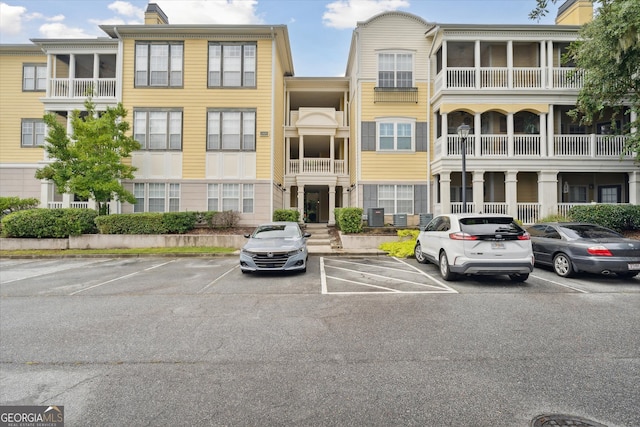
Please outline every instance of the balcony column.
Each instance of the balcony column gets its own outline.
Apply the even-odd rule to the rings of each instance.
[[[511,89],[513,88],[513,71],[514,73],[513,66],[513,42],[514,41],[510,40],[507,43],[507,57],[508,79],[508,88]]]
[[[540,137],[540,157],[547,157],[547,118],[545,113],[540,113],[539,117],[540,123],[540,127],[539,131]]]
[[[508,151],[508,157],[511,158],[514,156],[514,114],[512,113],[508,113],[507,118],[507,125],[508,145],[507,149]]]
[[[547,88],[546,84],[547,70],[548,68],[546,64],[546,42],[542,41],[540,43],[540,57],[541,79],[541,88]]]
[[[335,152],[334,154],[335,148],[335,140],[334,135],[330,136],[330,171],[329,169],[330,174],[334,174],[335,168],[334,162],[335,160]],[[334,196],[335,194],[335,186],[334,188]]]
[[[476,40],[474,48],[474,55],[475,77],[475,88],[480,90],[481,86],[481,51],[480,40]]]
[[[640,205],[640,171],[632,171],[628,172],[629,178],[629,203],[632,205]]]
[[[290,137],[286,137],[285,140],[285,175],[287,174],[291,174],[290,165],[290,159],[291,155],[290,151],[291,147],[291,142]]]
[[[473,197],[474,208],[473,212],[484,212],[484,171],[473,171],[472,175]]]
[[[298,185],[297,202],[297,207],[299,214],[299,218],[301,218],[303,223],[304,221],[304,185]]]
[[[442,172],[440,175],[440,193],[441,209],[441,213],[451,213],[451,200],[450,196],[451,178],[450,172]]]
[[[548,40],[547,45],[547,57],[548,71],[547,69],[548,75],[548,87],[553,89],[554,85],[554,73],[553,50],[553,42]]]
[[[48,203],[50,198],[53,199],[52,195],[53,189],[53,184],[48,180],[44,179],[40,181],[40,201],[39,208],[47,208],[49,207]]]
[[[54,70],[53,74],[52,76],[53,64],[54,64],[53,57],[51,54],[47,54],[47,79],[46,90],[45,94],[46,98],[50,98],[52,94],[52,78],[55,78],[56,75]]]
[[[448,120],[447,113],[442,113],[441,115],[442,129],[443,129],[442,136],[443,139],[442,148],[441,158],[446,158],[448,155]]]
[[[508,214],[514,216],[512,217],[517,217],[518,212],[517,205],[517,177],[518,171],[505,171],[505,199],[507,206]]]
[[[283,205],[284,209],[290,209],[291,207],[291,198],[290,196],[292,187],[290,186],[285,186],[283,190],[283,195],[282,193],[283,201]]]
[[[93,74],[93,81],[92,96],[104,96],[107,94],[100,93],[99,88],[99,75],[100,59],[99,54],[95,53],[94,52]]]
[[[298,172],[299,174],[303,173],[304,159],[304,136],[300,134],[299,139],[299,155],[298,153],[299,159],[299,168]]]
[[[448,53],[447,44],[447,40],[443,40],[441,49],[442,53],[442,61],[443,83],[443,88],[448,88],[448,83],[447,79],[448,75],[447,70],[448,65],[447,64],[447,57]]]
[[[555,146],[554,141],[554,106],[549,104],[549,111],[547,115],[547,129],[546,127],[547,135],[547,157],[553,157],[555,153],[554,146]]]
[[[343,162],[344,160],[343,174],[349,174],[349,155],[348,142],[348,138],[344,138],[343,141]]]
[[[543,218],[547,216],[557,214],[558,206],[558,175],[559,171],[540,171],[538,174],[538,202],[540,205],[540,217]]]
[[[76,96],[75,91],[75,54],[70,54],[69,75],[69,92],[68,97],[73,98]]]
[[[71,207],[71,203],[73,200],[73,195],[69,193],[63,193],[62,196],[62,207],[65,208],[69,208]]]
[[[335,203],[336,187],[332,185],[331,185],[328,192],[329,196],[329,212],[328,225],[335,225],[335,212],[334,214],[335,207]]]
[[[474,157],[478,157],[482,156],[481,145],[481,113],[475,113],[474,118]]]

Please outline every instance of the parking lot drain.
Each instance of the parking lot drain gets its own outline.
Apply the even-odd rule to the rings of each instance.
[[[531,422],[531,427],[602,427],[608,427],[604,425],[581,417],[561,414],[545,414],[537,417]]]

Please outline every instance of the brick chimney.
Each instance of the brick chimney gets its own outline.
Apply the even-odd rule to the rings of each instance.
[[[145,12],[145,25],[169,24],[168,18],[159,6],[155,3],[149,3],[147,8]]]

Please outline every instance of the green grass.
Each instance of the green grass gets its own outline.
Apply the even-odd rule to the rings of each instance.
[[[123,249],[78,249],[56,250],[0,250],[0,257],[5,256],[54,256],[77,255],[155,255],[175,254],[177,255],[184,254],[230,254],[237,250],[233,248],[217,247],[161,247],[157,248],[145,248]]]

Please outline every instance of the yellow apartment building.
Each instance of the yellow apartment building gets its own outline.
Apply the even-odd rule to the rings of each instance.
[[[46,132],[41,116],[50,111],[68,122],[72,110],[81,109],[88,93],[100,110],[123,102],[133,134],[143,147],[130,160],[137,169],[134,180],[123,183],[138,199],[134,205],[112,201],[110,212],[237,211],[244,226],[271,220],[274,209],[297,209],[304,221],[334,224],[334,207],[362,207],[370,222],[416,225],[434,214],[462,211],[463,193],[467,211],[508,213],[528,224],[549,214],[564,213],[576,203],[640,203],[640,175],[631,154],[623,152],[624,137],[612,134],[609,116],[589,127],[572,122],[567,113],[575,104],[582,77],[560,59],[567,46],[578,37],[579,26],[592,18],[592,6],[588,0],[568,0],[559,10],[556,25],[484,25],[438,24],[404,12],[386,12],[359,23],[354,29],[344,77],[295,77],[288,32],[285,25],[174,25],[155,3],[148,4],[144,25],[101,25],[106,36],[94,39],[32,39],[32,44],[0,46],[0,196],[38,197],[42,207],[94,206],[92,202],[57,192],[52,183],[35,180],[35,170],[48,162],[43,146]],[[457,127],[470,126],[464,145]],[[467,172],[462,180],[462,154]]]

